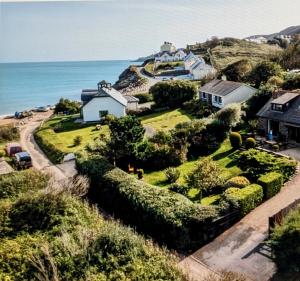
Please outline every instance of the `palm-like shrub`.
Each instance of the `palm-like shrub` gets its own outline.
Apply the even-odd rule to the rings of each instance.
[[[166,177],[168,182],[171,183],[175,183],[178,179],[180,176],[180,172],[177,168],[171,167],[170,167],[166,169],[165,168],[164,173]]]

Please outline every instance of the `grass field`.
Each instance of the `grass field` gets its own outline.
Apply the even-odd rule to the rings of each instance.
[[[82,124],[74,123],[74,116],[68,117],[60,117],[55,117],[44,123],[41,129],[37,133],[44,139],[56,146],[60,150],[66,153],[74,152],[78,152],[83,150],[87,144],[93,142],[102,133],[107,135],[109,132],[108,126],[102,126],[101,130],[96,130],[95,124]],[[73,145],[73,141],[76,136],[82,136],[82,141],[80,145],[76,146]],[[54,128],[59,125],[60,127],[60,132],[55,132]]]
[[[150,127],[157,131],[160,130],[169,130],[174,128],[178,123],[190,121],[193,117],[184,111],[180,109],[174,109],[176,110],[171,110],[163,112],[160,112],[141,117],[142,124],[146,126]]]
[[[234,157],[238,152],[232,150],[229,140],[225,140],[221,147],[211,155],[212,159],[216,161],[219,165],[223,169],[222,176],[226,179],[239,175],[242,171],[237,167]],[[145,171],[144,177],[144,181],[151,184],[162,187],[167,187],[168,185],[163,171]],[[180,171],[180,177],[178,180],[178,184],[185,184],[185,176],[192,171],[196,166],[198,160],[194,160],[192,161],[188,161],[177,167]],[[195,194],[195,190],[191,190],[189,195],[194,198]]]

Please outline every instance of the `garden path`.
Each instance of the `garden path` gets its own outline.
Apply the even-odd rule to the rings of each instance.
[[[190,256],[182,260],[178,266],[185,268],[188,264],[190,280],[196,281],[205,280],[199,273],[203,267],[204,263],[210,270],[217,271],[223,269],[242,273],[250,280],[260,281],[275,280],[276,271],[276,267],[273,261],[270,249],[265,242],[268,236],[268,218],[287,206],[300,197],[300,173],[298,172],[282,189],[280,193],[259,206],[241,220],[210,243],[201,248]]]

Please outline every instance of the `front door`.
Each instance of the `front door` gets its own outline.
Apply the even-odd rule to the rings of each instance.
[[[212,95],[210,94],[208,94],[208,104],[211,105],[212,105]]]
[[[272,131],[273,136],[278,136],[279,130],[279,122],[271,120],[269,120],[269,127],[268,125],[269,132],[268,132],[269,134],[272,129]]]

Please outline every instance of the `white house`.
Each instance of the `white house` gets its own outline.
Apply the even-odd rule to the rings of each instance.
[[[198,80],[202,79],[211,75],[215,75],[216,71],[212,66],[205,63],[204,61],[200,60],[199,61],[195,63],[191,66],[190,73],[191,73],[194,80]]]
[[[138,101],[137,97],[133,99],[127,96],[123,96],[120,92],[112,88],[111,84],[104,81],[98,83],[98,89],[86,89],[82,90],[81,96],[82,106],[81,111],[82,117],[84,122],[94,122],[100,120],[108,114],[111,114],[119,118],[126,115],[126,109],[136,109]]]
[[[184,62],[185,70],[189,70],[190,71],[193,64],[197,63],[195,62],[203,61],[204,63],[204,60],[195,55],[191,52],[190,51],[189,56],[188,54],[184,60]]]
[[[174,58],[173,54],[170,53],[165,51],[166,52],[163,52],[159,54],[155,57],[155,61],[164,62],[173,62],[174,60]]]
[[[164,42],[162,46],[161,44],[160,51],[163,52],[167,52],[172,53],[176,51],[176,47],[170,42]]]
[[[229,104],[234,103],[240,103],[244,102],[253,96],[257,90],[254,88],[245,84],[237,82],[220,80],[215,79],[200,88],[199,98],[202,100],[207,102],[213,106],[220,108],[222,108]]]
[[[174,53],[173,58],[174,56],[174,61],[183,61],[187,55],[184,51],[183,49],[179,49]]]

